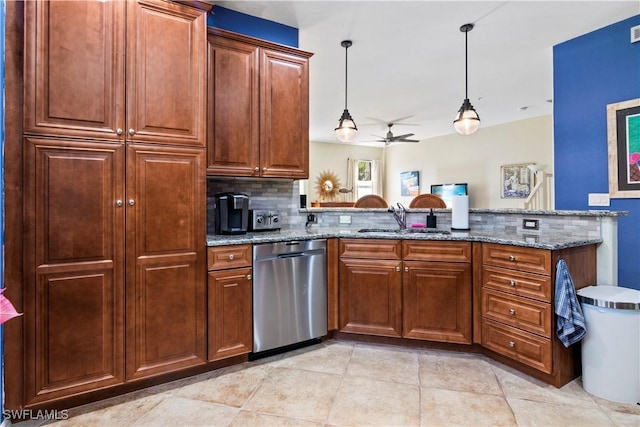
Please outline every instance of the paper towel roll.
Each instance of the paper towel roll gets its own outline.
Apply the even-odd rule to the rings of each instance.
[[[465,196],[452,196],[451,208],[452,210],[451,219],[452,217],[451,228],[453,230],[469,230],[469,201],[468,196],[464,195]]]

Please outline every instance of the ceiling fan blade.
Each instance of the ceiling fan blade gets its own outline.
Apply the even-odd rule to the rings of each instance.
[[[391,123],[398,124],[399,121],[405,120],[409,118],[413,117],[413,115],[410,115],[406,116],[389,121],[387,121],[387,123]]]
[[[405,138],[415,135],[412,133],[407,133],[409,134],[405,134],[391,137],[390,139],[392,139],[396,140]]]
[[[406,139],[403,139],[398,141],[399,142],[405,142],[416,143],[420,141],[418,140]]]

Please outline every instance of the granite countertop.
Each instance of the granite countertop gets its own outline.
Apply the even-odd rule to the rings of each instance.
[[[345,238],[384,239],[397,239],[451,241],[467,241],[493,243],[543,249],[555,250],[600,243],[604,240],[600,238],[577,238],[565,233],[542,234],[538,233],[510,233],[498,231],[454,231],[444,230],[448,234],[431,233],[366,232],[362,233],[355,229],[320,228],[313,226],[307,229],[284,229],[280,231],[268,232],[250,232],[240,235],[207,235],[207,246],[221,246],[237,244],[255,244],[299,240],[319,239],[336,237]]]
[[[480,213],[507,214],[540,215],[561,216],[576,216],[599,217],[616,217],[629,215],[629,211],[591,210],[539,210],[512,208],[500,208],[496,209],[482,208],[469,208],[469,214]],[[380,208],[352,208],[330,207],[323,207],[313,208],[310,207],[298,209],[302,213],[338,212],[351,213],[356,212],[360,213],[371,212],[386,212],[388,209]],[[406,212],[428,212],[432,210],[435,212],[450,212],[452,208],[408,208]]]

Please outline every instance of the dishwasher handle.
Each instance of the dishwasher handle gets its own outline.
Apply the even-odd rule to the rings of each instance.
[[[306,255],[302,252],[291,252],[293,253],[281,254],[277,255],[276,259],[292,258],[305,256]]]

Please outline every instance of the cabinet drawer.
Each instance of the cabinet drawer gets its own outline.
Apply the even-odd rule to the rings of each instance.
[[[496,352],[546,373],[551,373],[552,369],[552,353],[551,340],[508,326],[487,319],[483,319],[482,332],[482,345],[487,348]]]
[[[405,240],[403,243],[403,260],[430,261],[459,262],[471,262],[471,242],[446,242],[440,241],[418,242]]]
[[[545,302],[551,302],[552,293],[551,280],[550,276],[526,273],[497,267],[483,266],[483,287],[498,290],[512,294],[536,299]]]
[[[371,239],[340,239],[339,257],[376,259],[401,260],[401,240]]]
[[[252,262],[252,246],[247,244],[247,245],[220,246],[218,247],[209,247],[207,253],[207,258],[208,270],[217,270],[240,267],[250,267]]]
[[[510,295],[502,292],[484,289],[483,296],[482,312],[484,317],[504,323],[551,339],[551,322],[552,316],[550,304]]]
[[[551,275],[551,251],[543,249],[526,248],[506,245],[494,244],[485,244],[483,246],[483,264],[520,270],[521,271]]]

